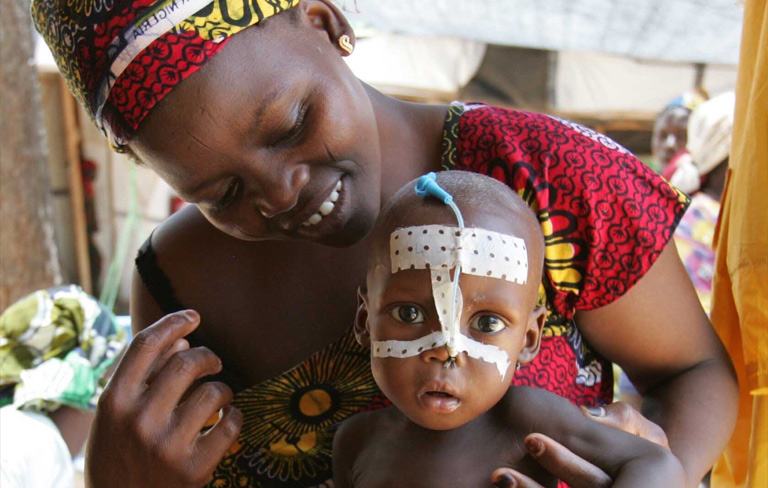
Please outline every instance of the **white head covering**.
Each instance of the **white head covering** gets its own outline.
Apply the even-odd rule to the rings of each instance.
[[[717,96],[699,105],[692,111],[688,123],[688,129],[687,148],[691,155],[692,161],[701,176],[706,175],[728,157],[731,146],[731,137],[734,119],[735,93],[731,91]]]
[[[670,178],[669,182],[675,187],[689,195],[694,193],[700,189],[701,183],[701,176],[698,169],[694,163],[689,152],[683,152],[678,156],[677,168],[674,173]]]

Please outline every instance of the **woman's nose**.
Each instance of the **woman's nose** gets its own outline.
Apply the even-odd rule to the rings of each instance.
[[[259,191],[255,198],[255,206],[264,217],[268,219],[289,211],[297,205],[302,190],[309,181],[309,168],[304,164],[295,164],[276,161],[265,164],[263,170],[256,175],[259,183]]]

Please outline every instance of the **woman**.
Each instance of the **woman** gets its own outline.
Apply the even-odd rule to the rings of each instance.
[[[693,109],[708,98],[707,94],[702,89],[694,91],[687,91],[676,97],[658,114],[654,123],[651,144],[651,149],[654,163],[658,166],[656,168],[667,180],[674,172],[673,158],[686,148],[688,120]]]
[[[365,240],[381,205],[405,182],[440,166],[488,173],[516,188],[538,213],[548,239],[546,284],[539,293],[549,309],[547,353],[520,378],[565,395],[580,405],[598,407],[611,399],[607,357],[621,364],[647,397],[648,413],[666,433],[625,408],[594,409],[595,418],[670,444],[694,484],[712,464],[731,431],[736,387],[730,365],[699,304],[669,238],[688,201],[611,141],[568,122],[544,116],[480,106],[426,106],[395,101],[356,80],[341,58],[353,50],[354,35],[344,16],[329,2],[260,0],[244,5],[233,0],[175,2],[71,5],[62,0],[42,0],[33,5],[33,14],[79,99],[113,141],[163,177],[185,200],[195,203],[160,226],[137,258],[131,314],[138,334],[102,400],[90,444],[88,476],[92,486],[199,486],[213,478],[213,486],[323,486],[330,477],[330,445],[334,425],[354,412],[386,405],[368,373],[366,352],[354,345],[352,326],[357,305],[349,299],[365,278]],[[594,485],[601,475],[544,438],[532,454],[563,480]],[[225,407],[218,423],[201,435],[200,430],[219,407]],[[188,389],[200,377],[216,373],[219,379]],[[198,311],[162,316],[189,306]],[[519,486],[534,486],[513,473]]]

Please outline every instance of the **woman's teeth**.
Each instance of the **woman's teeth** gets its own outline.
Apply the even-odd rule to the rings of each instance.
[[[339,197],[339,193],[342,187],[342,181],[338,180],[336,186],[329,196],[320,206],[317,212],[307,219],[302,225],[305,226],[315,225],[322,221],[323,217],[329,215],[335,209],[335,203]]]

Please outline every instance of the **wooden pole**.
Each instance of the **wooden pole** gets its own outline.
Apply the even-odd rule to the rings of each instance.
[[[53,216],[45,148],[45,139],[38,74],[32,61],[34,50],[29,2],[25,0],[0,0],[2,8],[0,19],[0,312],[23,296],[36,290],[61,284],[61,276],[54,236]]]
[[[82,178],[80,152],[80,132],[77,117],[77,107],[76,102],[62,78],[60,85],[62,100],[62,108],[64,120],[64,127],[70,198],[74,223],[75,249],[79,283],[86,293],[93,294],[90,261],[84,195]]]

